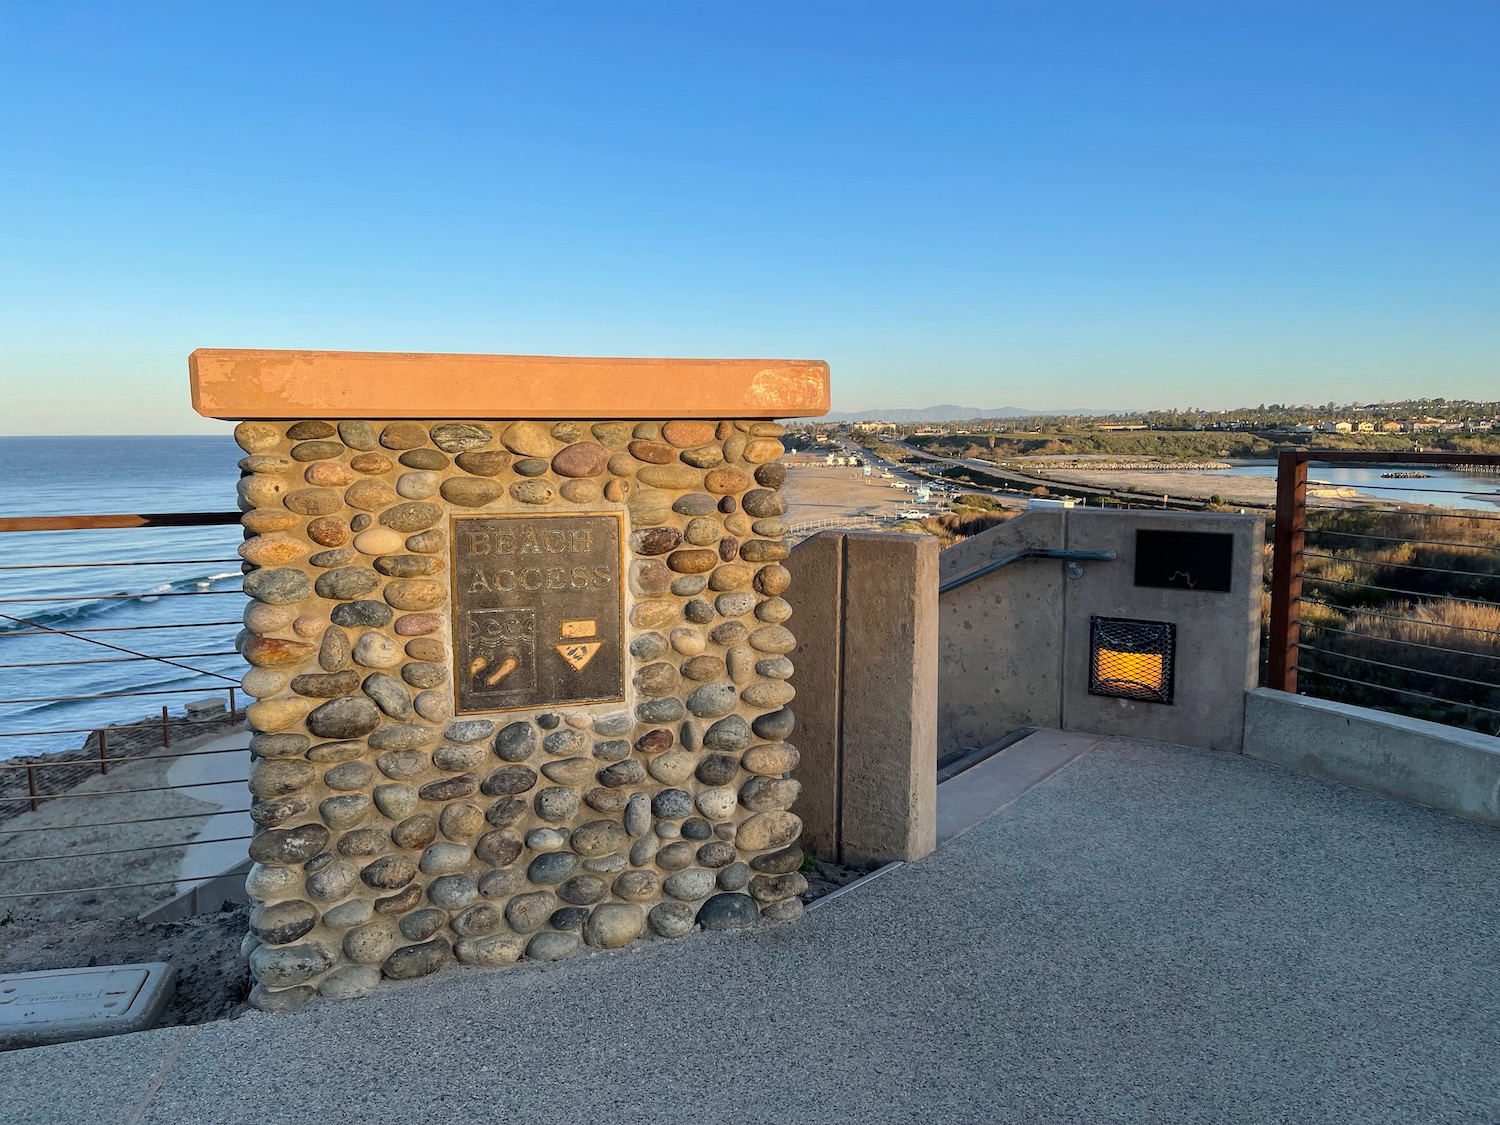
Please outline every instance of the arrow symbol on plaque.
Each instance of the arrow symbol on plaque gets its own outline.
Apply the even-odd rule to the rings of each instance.
[[[602,642],[575,642],[554,645],[556,650],[575,671],[582,671],[602,646]]]

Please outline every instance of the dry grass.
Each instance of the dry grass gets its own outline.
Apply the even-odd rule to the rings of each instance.
[[[999,525],[1014,517],[1017,512],[968,510],[950,512],[925,518],[920,522],[923,530],[939,539],[941,548],[945,549]]]

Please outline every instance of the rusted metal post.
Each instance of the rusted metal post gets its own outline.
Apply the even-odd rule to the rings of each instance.
[[[1269,626],[1267,686],[1293,693],[1297,690],[1299,627],[1306,517],[1307,458],[1304,452],[1292,450],[1278,454],[1277,501],[1273,544],[1272,595]]]
[[[98,736],[99,759],[101,775],[107,775],[108,771],[107,750],[107,730],[101,729],[96,732]]]
[[[162,744],[164,748],[170,748],[170,741],[168,711],[168,707],[164,704],[161,709],[162,737]]]
[[[28,764],[26,769],[28,786],[30,811],[35,812],[38,808],[36,783],[34,765]]]

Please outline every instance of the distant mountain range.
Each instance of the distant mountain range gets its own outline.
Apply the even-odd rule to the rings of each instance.
[[[901,423],[964,421],[975,419],[1070,415],[1102,415],[1114,413],[1113,411],[1090,409],[1042,410],[1011,407],[985,409],[945,404],[915,409],[877,409],[847,412],[830,412],[823,420],[839,422],[867,421]]]

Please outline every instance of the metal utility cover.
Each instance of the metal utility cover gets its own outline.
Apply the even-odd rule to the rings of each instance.
[[[50,970],[0,975],[0,1045],[11,1048],[106,1036],[154,1027],[175,990],[175,971],[169,964],[157,963]]]

